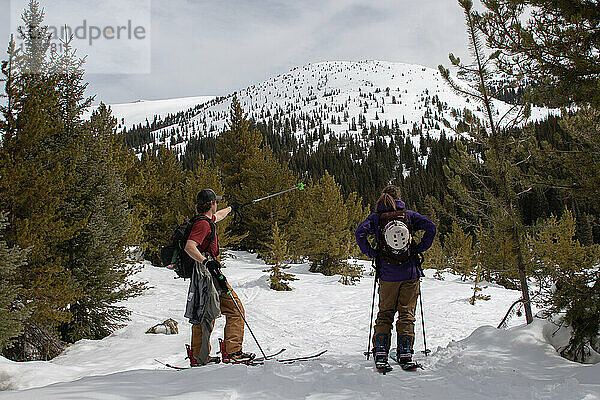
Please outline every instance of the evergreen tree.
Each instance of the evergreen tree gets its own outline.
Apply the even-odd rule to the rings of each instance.
[[[307,188],[302,194],[301,202],[303,206],[299,208],[297,216],[293,223],[292,234],[294,246],[299,254],[307,256],[311,262],[310,272],[319,272],[329,276],[339,273],[350,253],[351,237],[357,225],[357,221],[364,219],[365,215],[361,215],[355,211],[357,209],[356,196],[351,197],[351,202],[345,201],[342,195],[341,188],[327,171],[324,176],[313,186]]]
[[[161,146],[157,151],[144,153],[140,162],[139,177],[139,185],[133,197],[140,211],[140,224],[142,228],[142,246],[145,251],[145,258],[155,265],[160,265],[160,250],[169,240],[176,226],[195,214],[195,195],[200,191],[189,188],[185,188],[183,184],[186,180],[185,172],[173,151]],[[185,193],[188,197],[189,203],[185,209],[182,208],[182,200]]]
[[[430,196],[427,196],[425,200],[425,205],[424,207],[425,213],[434,224],[436,225],[438,233],[435,237],[431,247],[429,249],[424,255],[423,269],[431,268],[436,270],[434,277],[438,279],[443,279],[442,273],[447,267],[440,238],[443,235],[440,233],[440,221],[437,210],[442,208],[437,200]]]
[[[20,359],[47,358],[56,355],[61,346],[56,339],[55,327],[71,318],[67,307],[80,293],[79,288],[71,283],[71,275],[64,267],[69,256],[64,253],[65,244],[82,226],[70,221],[63,206],[73,184],[73,162],[77,149],[76,141],[65,135],[65,122],[61,101],[64,97],[60,90],[59,83],[61,76],[52,73],[54,60],[48,60],[49,36],[47,27],[41,25],[44,15],[37,2],[30,1],[29,6],[23,15],[26,28],[24,32],[25,43],[23,51],[15,52],[13,43],[9,47],[9,61],[2,64],[8,105],[2,109],[2,146],[0,150],[1,208],[7,211],[10,224],[6,239],[10,247],[18,245],[22,248],[31,248],[27,267],[20,267],[16,277],[23,289],[21,301],[30,307],[31,314],[25,323],[25,334],[18,339],[17,345],[10,350],[13,358]]]
[[[270,289],[278,291],[289,291],[293,289],[289,286],[289,281],[297,280],[293,274],[283,272],[291,267],[286,262],[289,256],[288,245],[285,235],[279,228],[277,222],[274,223],[271,234],[271,240],[266,246],[268,250],[265,260],[271,267],[263,272],[270,272]]]
[[[0,322],[0,354],[2,354],[5,347],[9,347],[12,343],[12,339],[23,333],[23,322],[27,317],[29,313],[25,305],[19,300],[21,296],[21,287],[15,283],[15,274],[19,268],[26,264],[26,251],[17,247],[9,248],[0,233]],[[3,232],[6,227],[6,214],[0,214],[0,232]]]
[[[557,143],[554,137],[542,141],[540,150],[535,153],[539,167],[533,179],[542,185],[562,190],[563,194],[581,203],[593,201],[596,205],[600,180],[600,166],[597,155],[600,145],[598,131],[600,96],[598,91],[600,66],[600,40],[595,33],[596,27],[600,22],[597,3],[585,1],[517,0],[487,0],[483,2],[486,8],[483,13],[475,13],[475,22],[480,31],[484,34],[490,47],[497,49],[497,65],[500,70],[520,80],[528,79],[531,93],[525,97],[526,101],[553,106],[580,106],[576,113],[563,113],[562,126],[566,135]]]
[[[566,209],[560,220],[553,216],[540,228],[536,235],[528,235],[529,247],[536,260],[539,273],[540,291],[540,304],[544,309],[546,316],[551,317],[560,314],[564,322],[574,329],[568,346],[561,350],[561,355],[575,361],[584,362],[589,354],[589,346],[596,342],[600,326],[600,272],[597,267],[600,262],[600,245],[583,246],[575,238],[575,221],[571,212]]]
[[[124,265],[125,248],[135,236],[128,203],[129,197],[120,179],[121,172],[113,162],[121,150],[111,138],[115,125],[107,115],[93,114],[91,123],[85,124],[84,115],[92,100],[85,97],[83,61],[77,58],[68,40],[63,54],[49,53],[49,29],[42,25],[44,14],[38,2],[31,0],[23,16],[25,28],[20,29],[26,41],[23,52],[15,52],[13,42],[9,45],[9,59],[2,67],[8,101],[2,112],[0,160],[1,190],[0,207],[8,212],[11,225],[6,237],[9,245],[30,249],[27,266],[20,266],[14,282],[24,288],[19,295],[20,304],[26,304],[31,313],[25,322],[23,333],[5,354],[15,359],[48,359],[58,354],[64,348],[59,336],[59,327],[63,339],[72,341],[82,338],[100,338],[111,332],[127,315],[126,309],[114,304],[140,292],[141,286],[128,280],[134,271]]]
[[[345,285],[354,285],[359,282],[362,277],[364,270],[362,266],[355,261],[347,261],[342,264],[340,269],[340,273],[341,277],[339,282]]]
[[[204,160],[199,156],[198,160],[195,162],[196,166],[192,170],[188,172],[185,180],[181,208],[184,217],[190,218],[192,216],[197,214],[196,207],[196,196],[199,191],[206,188],[211,188],[219,195],[225,193],[221,180],[221,175],[220,170],[209,162]],[[245,235],[236,235],[230,233],[230,229],[233,224],[234,215],[230,213],[230,216],[216,225],[216,230],[218,237],[218,244],[221,249],[227,249],[239,244],[241,240],[245,238]],[[219,204],[219,209],[227,207],[227,201],[221,201]]]
[[[131,244],[135,223],[128,202],[128,194],[120,178],[118,167],[111,163],[115,157],[110,153],[114,150],[110,136],[114,129],[115,119],[106,119],[101,110],[93,113],[90,122],[79,136],[79,151],[76,159],[74,172],[75,184],[65,205],[69,216],[76,223],[83,221],[85,225],[68,243],[66,251],[68,258],[66,267],[71,273],[73,284],[81,288],[82,295],[74,302],[69,305],[71,320],[60,328],[64,340],[73,342],[83,338],[98,339],[105,337],[121,325],[127,318],[130,312],[124,307],[115,304],[141,293],[145,285],[130,280],[131,275],[137,271],[125,263],[126,247]],[[102,122],[110,124],[101,128]],[[94,130],[89,129],[91,125],[95,126]]]
[[[477,268],[477,258],[474,240],[472,235],[463,231],[455,220],[454,220],[451,232],[446,235],[443,248],[449,268],[455,273],[461,276],[462,280],[465,281],[473,277]]]
[[[511,0],[487,0],[483,2],[486,10],[475,18],[478,27],[485,36],[489,45],[497,50],[497,65],[499,69],[515,77],[529,79],[533,88],[525,99],[534,103],[555,106],[579,106],[575,113],[563,112],[563,119],[559,123],[563,131],[557,130],[542,138],[540,149],[533,153],[537,165],[533,180],[560,193],[570,203],[580,219],[579,233],[589,243],[585,213],[578,212],[583,204],[598,214],[598,185],[600,178],[598,155],[600,144],[598,132],[600,97],[598,90],[600,65],[600,40],[596,33],[600,18],[597,2],[591,1]],[[566,351],[573,358],[579,358],[586,339],[590,337],[588,320],[598,320],[600,315],[598,299],[587,302],[595,296],[588,291],[599,286],[598,279],[587,273],[580,273],[573,277],[563,274],[560,269],[557,273],[547,270],[556,281],[557,288],[575,286],[565,290],[558,289],[556,297],[550,297],[554,302],[552,310],[559,313],[563,308],[569,309],[568,323],[574,328],[570,344]],[[573,314],[585,315],[586,319],[576,318]]]
[[[485,11],[481,13],[474,13],[474,22],[487,40],[489,47],[497,50],[497,64],[502,71],[519,78],[526,78],[535,82],[533,91],[534,101],[553,106],[568,106],[573,103],[590,104],[595,107],[600,106],[600,96],[598,89],[600,66],[600,39],[595,32],[600,20],[597,3],[593,1],[543,0],[484,0]]]
[[[486,58],[480,36],[476,28],[471,0],[458,0],[464,11],[470,47],[472,51],[473,65],[465,65],[450,53],[450,61],[465,74],[473,76],[478,84],[475,88],[464,88],[453,81],[448,70],[440,65],[439,70],[443,77],[456,92],[466,97],[481,102],[486,118],[483,125],[474,119],[469,119],[475,129],[470,131],[475,143],[466,145],[459,143],[445,171],[458,209],[470,219],[474,228],[480,219],[485,229],[491,229],[500,233],[511,240],[515,247],[515,258],[513,264],[517,266],[525,310],[527,323],[533,322],[527,278],[527,255],[525,251],[524,240],[525,229],[519,209],[519,198],[532,188],[528,187],[522,173],[523,164],[526,163],[534,143],[525,131],[513,129],[509,126],[501,126],[496,120],[489,89],[490,71],[489,63],[497,54]],[[529,114],[526,108],[523,115]]]
[[[216,160],[222,174],[226,198],[230,202],[245,203],[264,196],[294,187],[296,183],[296,179],[288,169],[280,165],[273,155],[269,147],[263,143],[263,138],[260,132],[252,127],[238,100],[234,98],[231,105],[229,129],[221,134],[217,143],[217,155]],[[242,242],[242,248],[251,249],[261,249],[262,244],[268,240],[269,232],[263,227],[272,226],[276,221],[283,225],[290,220],[296,207],[297,194],[293,192],[287,195],[263,201],[243,209],[243,218],[232,227],[232,233],[239,236],[248,233],[247,237]]]
[[[600,149],[600,108],[594,108],[583,104],[577,112],[573,114],[564,113],[559,124],[565,137],[556,143],[552,143],[548,140],[542,141],[539,151],[535,153],[538,166],[535,176],[536,180],[541,182],[546,186],[557,188],[562,191],[564,196],[570,199],[574,203],[586,204],[596,213],[600,213],[597,199],[600,195],[600,160],[598,156]]]

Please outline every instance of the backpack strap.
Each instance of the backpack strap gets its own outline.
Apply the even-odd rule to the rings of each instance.
[[[378,230],[380,227],[381,214],[392,214],[393,217],[389,219],[393,219],[396,218],[403,214],[405,221],[406,219],[406,224],[411,234],[411,236],[414,232],[413,226],[410,222],[407,214],[406,213],[406,208],[402,208],[404,209],[399,209],[392,211],[379,211],[377,212],[378,216]]]
[[[190,230],[187,234],[188,238],[194,224],[199,221],[203,220],[208,222],[211,229],[211,233],[209,237],[209,242],[207,251],[209,249],[216,237],[216,226],[215,222],[211,219],[205,216],[204,215],[200,216],[197,215],[190,219]],[[213,256],[216,257],[220,254],[219,249],[217,249],[217,253]]]

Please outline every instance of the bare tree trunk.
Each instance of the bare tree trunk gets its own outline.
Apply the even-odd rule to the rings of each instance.
[[[521,237],[519,234],[517,226],[513,226],[513,240],[516,245],[517,267],[518,265],[519,276],[521,287],[523,303],[526,317],[526,323],[529,324],[533,322],[533,318],[532,314],[530,297],[529,294],[527,278],[525,268],[525,266],[522,255]]]

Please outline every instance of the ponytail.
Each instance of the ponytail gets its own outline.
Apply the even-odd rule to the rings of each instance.
[[[400,196],[401,194],[400,190],[397,186],[393,185],[389,185],[384,188],[380,197],[377,202],[377,209],[391,209],[396,210],[396,205],[395,200],[400,200]]]

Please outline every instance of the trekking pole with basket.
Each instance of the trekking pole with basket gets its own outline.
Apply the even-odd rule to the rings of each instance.
[[[423,305],[422,296],[421,285],[419,285],[419,295],[420,307],[422,326],[423,336],[424,348],[423,352],[426,356],[432,351],[427,348],[426,339],[426,335],[424,319]],[[421,265],[422,265],[424,261],[424,257],[421,253],[417,254],[417,266],[421,273],[423,273],[423,271]]]
[[[377,271],[375,271],[374,278],[373,290],[372,299],[372,303],[370,321],[369,333],[368,344],[368,348],[366,352],[364,354],[368,361],[370,356],[371,350],[370,345],[371,347],[371,341],[373,325],[374,307],[376,292],[376,287],[378,278],[377,273]],[[375,265],[375,260],[373,260],[373,265]]]

